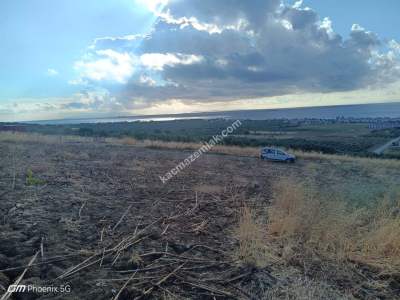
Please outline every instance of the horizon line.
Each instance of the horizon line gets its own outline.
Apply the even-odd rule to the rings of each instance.
[[[130,115],[108,116],[95,116],[81,117],[71,118],[49,119],[34,120],[16,121],[0,121],[0,123],[21,123],[44,122],[58,121],[79,120],[109,119],[138,118],[166,117],[171,116],[186,116],[202,114],[209,114],[234,112],[243,111],[261,111],[265,110],[272,111],[285,110],[302,109],[306,108],[343,107],[350,106],[373,105],[380,105],[400,103],[400,100],[394,100],[396,101],[382,102],[364,103],[360,103],[329,105],[315,105],[295,106],[291,107],[269,108],[242,109],[225,110],[203,111],[198,111],[181,113],[161,114],[150,114]]]

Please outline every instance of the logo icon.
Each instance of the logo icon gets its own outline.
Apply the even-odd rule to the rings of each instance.
[[[25,292],[25,291],[27,287],[26,285],[17,285],[13,284],[8,287],[8,292],[10,293],[14,293],[14,292],[18,293],[22,293]]]

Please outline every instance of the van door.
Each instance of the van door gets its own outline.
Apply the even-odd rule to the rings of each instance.
[[[286,160],[287,156],[285,153],[279,150],[277,150],[276,153],[276,159],[279,160]]]
[[[267,152],[267,157],[268,159],[275,160],[276,158],[276,151],[273,149],[268,149]]]

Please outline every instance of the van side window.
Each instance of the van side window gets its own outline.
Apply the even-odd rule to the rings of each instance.
[[[278,150],[277,149],[277,154],[280,155],[284,155],[284,153]]]

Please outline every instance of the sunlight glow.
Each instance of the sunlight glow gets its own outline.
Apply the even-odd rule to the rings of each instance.
[[[169,0],[136,0],[137,3],[144,6],[150,11],[156,14],[160,13],[164,7],[168,4]]]

